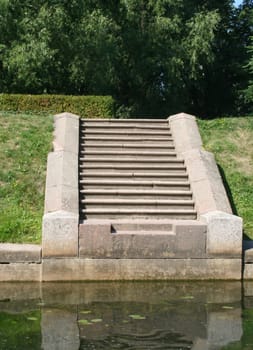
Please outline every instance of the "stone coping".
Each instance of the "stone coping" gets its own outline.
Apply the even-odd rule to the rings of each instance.
[[[199,219],[207,224],[207,252],[210,257],[223,257],[227,256],[242,258],[242,232],[243,230],[242,219],[232,214],[232,210],[213,154],[204,150],[202,141],[195,117],[184,113],[171,116],[168,118],[177,153],[184,159],[196,207]]]
[[[74,256],[78,256],[78,233],[79,211],[78,171],[79,137],[79,122],[80,117],[71,113],[62,113],[55,116],[54,142],[53,140],[54,151],[48,154],[45,200],[45,211],[43,219],[42,240],[42,253],[43,257]]]
[[[232,210],[217,166],[213,154],[204,150],[202,141],[195,117],[184,113],[181,113],[170,117],[169,116],[168,120],[173,137],[176,151],[184,159],[192,189],[197,210],[200,215],[213,211],[221,211],[232,215]]]
[[[0,243],[0,264],[3,263],[40,263],[41,261],[41,247],[40,245],[30,244],[20,244],[4,243]]]
[[[42,281],[79,281],[83,280],[88,281],[103,281],[160,280],[241,280],[241,259],[76,259],[54,259],[44,259],[42,266]]]

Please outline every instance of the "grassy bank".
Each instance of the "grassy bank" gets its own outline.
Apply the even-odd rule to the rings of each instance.
[[[46,157],[51,147],[53,126],[53,120],[52,116],[29,114],[0,113],[0,242],[41,242],[41,221],[43,213],[45,180],[46,174]],[[253,117],[246,117],[242,118],[227,118],[208,121],[198,121],[205,148],[214,153],[227,186],[234,208],[235,213],[243,217],[245,234],[253,239]]]
[[[234,213],[242,217],[244,221],[244,234],[253,239],[253,117],[242,117],[240,118],[223,118],[207,121],[199,121],[199,126],[205,149],[214,153],[226,186],[229,194]]]
[[[44,190],[46,171],[46,158],[51,146],[53,125],[52,120],[52,116],[44,116],[29,114],[0,113],[0,242],[40,242],[41,238],[41,219],[43,214],[44,196]]]

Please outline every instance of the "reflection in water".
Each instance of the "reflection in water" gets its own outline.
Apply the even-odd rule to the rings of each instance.
[[[253,326],[253,284],[248,283],[245,287],[245,295],[242,299],[242,285],[238,282],[195,282],[187,283],[183,282],[111,283],[103,283],[76,283],[14,284],[4,283],[0,285],[0,350],[15,349],[74,350],[83,349],[157,349],[230,350],[253,349],[253,340],[247,334],[247,327]],[[242,325],[242,311],[246,317]]]

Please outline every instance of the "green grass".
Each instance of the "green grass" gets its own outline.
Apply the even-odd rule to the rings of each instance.
[[[31,242],[38,243],[41,239],[41,225],[43,212],[44,198],[44,192],[46,173],[46,162],[47,154],[50,150],[52,140],[53,120],[52,116],[45,116],[30,114],[19,114],[0,112],[0,242]]]
[[[217,162],[220,168],[230,199],[234,213],[242,217],[244,222],[244,234],[253,240],[253,117],[241,117],[239,118],[222,118],[208,121],[200,120],[198,122],[205,149],[214,153]]]

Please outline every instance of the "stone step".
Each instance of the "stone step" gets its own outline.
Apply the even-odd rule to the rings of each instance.
[[[89,164],[98,165],[105,165],[112,164],[113,166],[116,164],[123,164],[127,166],[136,165],[134,164],[144,165],[150,167],[154,164],[160,165],[162,164],[166,165],[170,165],[175,164],[175,165],[184,164],[184,160],[177,158],[160,158],[162,159],[154,158],[145,158],[141,159],[129,158],[123,158],[95,157],[89,156],[89,158],[82,156],[80,158],[80,166],[84,165],[85,166]]]
[[[124,173],[122,174],[129,172],[133,173],[134,172],[139,171],[147,173],[155,173],[153,172],[164,174],[179,172],[178,173],[184,172],[186,171],[186,167],[182,165],[173,164],[171,165],[153,165],[148,166],[136,164],[128,164],[126,165],[117,163],[113,165],[109,164],[101,164],[99,163],[95,165],[90,163],[88,164],[82,164],[79,166],[80,170],[85,172],[88,173],[91,171],[102,172],[108,172],[109,171],[115,173],[115,172],[120,173]]]
[[[154,125],[149,125],[145,123],[141,124],[128,122],[128,123],[117,125],[119,124],[109,123],[81,123],[81,129],[92,130],[102,129],[107,130],[120,130],[124,129],[135,130],[141,129],[139,130],[168,130],[170,129],[168,123],[161,123]]]
[[[174,236],[176,234],[172,231],[155,231],[145,230],[129,231],[125,230],[127,231],[116,231],[115,233],[118,235],[126,236],[129,235],[144,235],[142,236],[148,235],[152,235],[156,236],[163,235],[170,235]]]
[[[97,208],[102,208],[107,210],[108,206],[110,208],[125,209],[129,209],[138,207],[138,210],[142,208],[145,209],[174,209],[194,209],[194,202],[191,200],[167,200],[145,199],[114,199],[102,198],[96,199],[86,198],[79,201],[84,205],[86,209]]]
[[[153,130],[149,131],[139,130],[130,130],[132,129],[126,130],[122,130],[121,128],[117,130],[112,130],[85,129],[81,129],[81,133],[84,135],[102,135],[104,136],[108,135],[112,135],[120,137],[120,135],[129,136],[149,136],[156,137],[160,136],[165,137],[163,136],[171,137],[172,135],[169,129],[161,130]]]
[[[192,199],[192,192],[188,190],[183,191],[153,190],[133,190],[127,189],[129,190],[119,189],[115,190],[109,189],[84,189],[80,191],[80,197],[91,198],[96,198],[127,199],[125,198],[138,199],[142,198],[145,199],[168,199],[166,200],[173,199]]]
[[[179,181],[183,179],[186,180],[188,179],[188,175],[184,172],[180,173],[161,173],[132,172],[120,172],[122,173],[116,172],[96,172],[88,171],[84,172],[84,171],[80,173],[80,178],[81,180],[86,179],[91,179],[100,178],[106,180],[106,179],[123,180],[128,178],[131,180],[143,180],[141,179],[148,180],[155,180],[159,179],[161,181],[171,180],[175,181]]]
[[[109,142],[120,143],[127,141],[127,142],[144,143],[148,142],[154,144],[158,142],[161,143],[173,142],[173,138],[169,136],[162,136],[158,137],[148,136],[144,137],[138,136],[133,136],[125,137],[121,135],[120,137],[116,135],[115,136],[107,135],[105,136],[81,136],[81,140],[86,142],[87,143],[105,142]]]
[[[131,123],[148,124],[152,123],[156,124],[163,123],[169,124],[168,120],[166,119],[160,119],[144,118],[118,119],[110,119],[86,118],[81,118],[80,121],[82,123],[97,123],[106,124],[108,123],[123,124]]]
[[[82,209],[81,214],[87,219],[93,218],[114,219],[127,217],[132,216],[143,219],[147,218],[151,219],[156,218],[162,217],[160,218],[180,219],[184,219],[193,220],[196,218],[196,211],[192,209],[157,209],[135,208],[128,209],[110,208],[89,208],[87,209]]]
[[[150,165],[145,162],[141,163],[142,164],[136,163],[131,164],[125,163],[121,164],[120,162],[115,162],[115,164],[111,164],[111,161],[105,163],[102,159],[102,162],[97,162],[95,158],[93,163],[92,161],[87,162],[83,161],[78,168],[83,169],[95,169],[102,170],[106,169],[117,170],[143,170],[148,171],[161,170],[165,171],[182,170],[186,171],[186,167],[183,162],[184,161],[177,163],[179,162],[163,163],[158,163],[152,164]]]
[[[161,189],[174,190],[190,190],[190,185],[189,181],[143,181],[137,180],[133,181],[127,180],[118,181],[114,180],[91,179],[85,179],[80,181],[80,185],[81,189],[98,189],[98,187],[105,189],[125,189],[129,188],[136,189],[158,189],[163,190]]]
[[[124,220],[128,218],[139,220],[164,220],[168,219],[175,220],[196,220],[196,213],[184,161],[178,158],[173,144],[173,140],[168,122],[164,120],[155,121],[133,120],[81,120],[81,136],[79,166],[80,204],[81,208],[80,213],[81,217],[90,220]],[[116,231],[121,232],[123,236],[132,231],[128,228]],[[144,233],[148,231],[147,227],[138,230]],[[153,232],[161,232],[160,228],[155,228]],[[172,226],[167,227],[167,232],[172,231]]]
[[[164,151],[174,149],[174,145],[168,143],[164,144],[146,144],[120,143],[92,143],[82,142],[81,145],[85,153],[88,150],[98,150],[102,149],[107,150],[112,150],[119,149],[117,150],[129,149],[133,149],[138,150],[142,149],[147,150],[162,150]]]
[[[81,150],[80,154],[85,156],[86,158],[90,156],[94,157],[95,156],[107,156],[124,157],[126,156],[135,158],[138,157],[149,157],[151,156],[159,158],[166,157],[177,157],[176,152],[170,151],[157,152],[153,151],[132,150],[111,150],[106,151],[102,150],[93,150],[95,151],[89,150]]]
[[[151,232],[155,231],[164,232],[172,232],[176,222],[175,220],[161,219],[157,220],[151,219],[143,220],[139,220],[131,219],[131,221],[128,219],[122,219],[124,220],[115,221],[115,220],[111,222],[112,232],[125,232],[123,231],[131,232],[135,232],[142,231]]]

